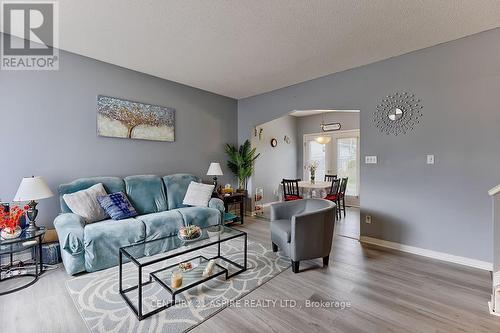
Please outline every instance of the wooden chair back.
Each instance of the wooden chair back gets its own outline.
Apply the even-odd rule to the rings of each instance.
[[[282,179],[283,191],[283,196],[285,197],[289,195],[295,196],[299,196],[299,188],[298,183],[301,179]]]
[[[332,180],[337,179],[337,175],[327,174],[326,174],[324,178],[324,181],[329,182],[334,181]]]

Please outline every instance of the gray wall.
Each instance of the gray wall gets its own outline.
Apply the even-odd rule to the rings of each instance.
[[[283,178],[295,178],[297,171],[296,169],[297,155],[296,145],[297,139],[296,133],[297,129],[297,118],[288,115],[258,126],[258,129],[263,128],[263,136],[260,141],[258,137],[252,136],[252,145],[257,148],[257,151],[261,154],[255,163],[255,171],[252,180],[252,190],[258,187],[263,187],[264,191],[264,196],[263,203],[267,203],[276,201],[280,198],[274,194]],[[270,144],[271,138],[276,138],[278,144],[274,149]],[[283,141],[286,134],[290,139],[289,145]]]
[[[223,147],[225,143],[237,143],[237,104],[235,100],[129,70],[73,54],[60,51],[60,71],[0,71],[0,111],[2,122],[0,133],[3,155],[0,174],[0,198],[8,202],[12,199],[23,176],[39,175],[45,178],[55,193],[58,184],[68,182],[76,178],[102,175],[125,176],[135,174],[155,174],[162,175],[180,172],[187,172],[202,176],[210,182],[210,177],[204,176],[211,160],[221,162],[225,176],[221,177],[221,183],[234,182],[233,178],[225,167],[226,159]],[[173,143],[100,137],[96,136],[96,98],[98,94],[112,96],[176,108],[176,139]],[[50,226],[59,209],[57,197],[41,201],[39,218],[40,224]]]
[[[248,137],[253,126],[276,118],[296,109],[360,109],[361,155],[378,155],[378,165],[361,165],[361,209],[363,222],[366,214],[372,214],[373,224],[361,224],[361,234],[386,240],[471,258],[492,262],[492,248],[491,201],[487,194],[488,190],[500,182],[500,100],[497,95],[500,88],[500,28],[351,70],[335,74],[238,101],[238,135],[240,141]],[[381,134],[373,123],[373,112],[382,98],[395,91],[406,91],[417,94],[424,105],[422,122],[409,135],[396,137]],[[426,165],[426,154],[435,154],[436,164],[432,166]]]
[[[359,129],[359,123],[360,115],[356,112],[342,112],[329,112],[322,114],[301,117],[297,117],[297,169],[297,177],[302,179],[303,173],[303,152],[304,148],[303,141],[303,135],[308,134],[318,133],[321,132],[319,125],[324,121],[326,123],[335,123],[333,122],[341,123],[341,130],[352,130]]]

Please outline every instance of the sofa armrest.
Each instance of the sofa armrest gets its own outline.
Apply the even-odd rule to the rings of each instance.
[[[85,223],[84,219],[80,216],[76,214],[70,213],[65,213],[57,216],[54,221],[54,225],[57,232],[61,247],[61,249],[74,256],[78,255],[83,254],[84,250],[84,229]]]
[[[224,220],[225,208],[224,203],[221,199],[217,198],[211,198],[209,201],[208,206],[209,208],[213,208],[219,210],[221,217],[220,223],[223,224]]]
[[[270,204],[271,221],[279,220],[284,219],[290,220],[293,216],[300,213],[304,211],[304,203],[300,200],[293,201],[288,201]]]

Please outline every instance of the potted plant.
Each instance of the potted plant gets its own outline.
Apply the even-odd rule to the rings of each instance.
[[[19,225],[19,221],[29,207],[27,205],[23,208],[16,206],[10,207],[9,211],[4,205],[0,205],[0,237],[4,239],[11,239],[19,237],[22,231]]]
[[[247,187],[248,178],[252,175],[254,168],[254,161],[261,155],[256,153],[256,148],[251,148],[250,140],[247,140],[238,148],[235,146],[228,144],[225,145],[225,150],[228,155],[229,159],[227,163],[228,168],[233,172],[238,179],[238,192],[242,192],[246,191]]]

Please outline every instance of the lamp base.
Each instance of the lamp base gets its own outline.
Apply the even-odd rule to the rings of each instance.
[[[36,207],[38,203],[37,202],[32,200],[28,203],[29,209],[28,209],[26,214],[29,220],[29,226],[26,230],[27,233],[31,233],[35,232],[40,229],[37,225],[36,226],[35,220],[38,214],[38,211]]]
[[[26,230],[27,233],[33,233],[39,230],[41,228],[36,225],[35,221],[31,221],[29,222],[29,226]]]
[[[214,191],[212,192],[216,193],[217,191],[217,178],[215,175],[213,178]]]

